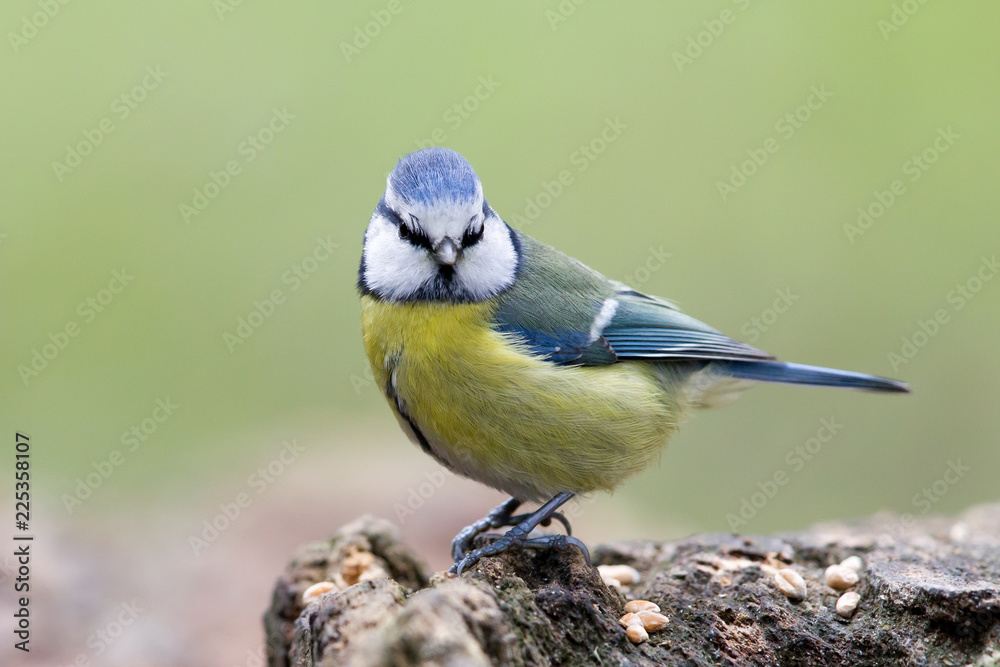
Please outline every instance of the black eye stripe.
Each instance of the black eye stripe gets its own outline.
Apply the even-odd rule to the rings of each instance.
[[[403,216],[387,205],[383,199],[379,204],[376,210],[381,213],[393,224],[397,227],[399,238],[406,241],[412,245],[433,252],[433,247],[430,240],[423,231],[419,230],[419,220],[415,215],[408,213],[407,216],[412,223],[412,227],[403,221]],[[484,203],[484,220],[477,230],[466,230],[461,240],[462,249],[474,246],[480,242],[484,236],[486,212],[489,210]],[[469,224],[473,223],[478,215],[470,219]]]
[[[468,248],[477,244],[483,238],[484,232],[484,225],[479,227],[476,231],[469,230],[467,229],[464,234],[462,240],[462,248]]]
[[[402,217],[385,202],[383,197],[376,210],[384,215],[393,224],[397,227],[399,238],[405,240],[416,247],[424,248],[428,250],[432,250],[430,240],[422,232],[411,229],[403,222]],[[409,217],[414,223],[415,226],[418,222],[417,218],[409,213]]]
[[[405,223],[399,222],[398,227],[399,237],[414,246],[423,248],[428,250],[432,250],[431,242],[427,236],[421,232],[412,230]]]

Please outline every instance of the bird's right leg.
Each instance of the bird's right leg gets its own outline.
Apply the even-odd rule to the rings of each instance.
[[[522,503],[513,497],[490,512],[487,516],[464,528],[452,541],[452,559],[457,563],[463,559],[470,549],[473,541],[478,535],[491,529],[515,526],[530,517],[532,512],[516,515],[512,514]],[[572,529],[566,517],[562,513],[555,511],[538,525],[548,527],[553,519],[558,520],[565,528],[567,535],[572,535]]]
[[[518,522],[511,523],[513,513],[523,503],[512,497],[494,509],[485,517],[466,527],[460,531],[452,541],[451,547],[453,560],[456,564],[461,561],[470,549],[473,541],[479,534],[491,529],[514,525]]]
[[[491,556],[526,547],[537,548],[553,548],[564,549],[570,545],[580,548],[589,566],[590,557],[586,546],[579,539],[566,535],[547,535],[529,539],[529,535],[536,526],[548,524],[559,508],[575,495],[571,492],[563,492],[558,494],[534,512],[516,517],[504,517],[505,520],[523,519],[497,540],[482,548],[467,553],[461,561],[456,561],[449,571],[460,576],[463,570],[486,556]],[[502,510],[506,506],[502,506],[494,512]],[[562,516],[561,521],[568,524]]]

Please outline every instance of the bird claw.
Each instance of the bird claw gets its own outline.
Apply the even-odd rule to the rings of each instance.
[[[451,546],[453,561],[457,563],[469,552],[473,541],[479,535],[491,529],[515,526],[531,517],[532,512],[515,515],[508,513],[516,507],[508,507],[513,503],[507,502],[495,509],[487,516],[462,529],[453,540]],[[565,529],[567,535],[572,535],[572,528],[567,518],[560,512],[555,512],[538,524],[544,527],[550,526],[553,519],[559,521]],[[506,510],[506,515],[502,512]]]
[[[585,544],[577,538],[567,535],[558,534],[546,535],[528,539],[524,536],[510,536],[516,531],[513,529],[506,534],[488,546],[465,555],[461,561],[455,563],[448,571],[461,577],[463,571],[485,557],[499,555],[516,549],[531,548],[541,549],[550,548],[562,551],[574,546],[580,549],[589,567],[591,563],[589,551]]]
[[[590,562],[589,552],[583,542],[572,536],[568,520],[557,509],[574,495],[570,493],[561,493],[534,512],[517,515],[511,513],[521,504],[513,498],[495,509],[486,517],[463,529],[452,542],[452,552],[454,563],[449,572],[460,576],[464,570],[484,557],[496,555],[518,548],[550,548],[565,549],[572,545],[581,550],[589,566]],[[507,533],[485,547],[469,552],[468,549],[475,537],[486,530],[503,526],[513,526]],[[567,534],[546,535],[533,538],[527,537],[537,525],[549,526],[554,517],[566,528]]]
[[[480,534],[492,528],[515,525],[520,522],[511,523],[511,514],[521,503],[515,499],[511,498],[493,510],[485,517],[462,529],[452,541],[451,546],[453,561],[457,563],[468,553],[474,539]]]

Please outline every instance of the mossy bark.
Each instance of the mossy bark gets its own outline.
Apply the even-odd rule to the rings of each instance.
[[[439,573],[431,576],[399,539],[391,523],[365,517],[343,528],[331,540],[302,547],[275,586],[273,601],[265,616],[269,661],[273,667],[448,665],[1000,665],[1000,505],[975,507],[956,519],[929,519],[903,529],[897,517],[882,515],[854,522],[821,525],[802,532],[774,536],[698,535],[679,541],[615,543],[593,549],[594,564],[628,564],[641,571],[642,580],[628,587],[609,587],[577,551],[526,551],[484,560],[460,579]],[[840,593],[824,584],[824,568],[855,554],[864,560],[860,581],[852,588],[862,597],[854,616],[845,620],[834,611]],[[629,642],[618,620],[628,599],[647,599],[658,604],[671,623],[638,646]],[[806,578],[808,593],[804,602],[790,602],[775,586],[773,573],[788,566]],[[342,587],[302,605],[303,590],[318,581],[333,581]],[[371,556],[373,580],[344,562],[360,553]]]

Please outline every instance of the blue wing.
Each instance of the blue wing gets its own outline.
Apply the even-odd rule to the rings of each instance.
[[[590,340],[589,333],[568,329],[557,331],[543,331],[522,327],[510,322],[504,322],[495,327],[498,331],[508,335],[535,354],[560,365],[607,365],[615,363],[619,359],[606,340],[599,336],[596,340]]]
[[[606,365],[623,359],[662,360],[771,360],[773,356],[726,336],[699,321],[680,312],[670,302],[640,293],[623,284],[608,279],[579,262],[548,246],[522,234],[518,234],[523,256],[516,284],[498,299],[499,305],[494,318],[494,328],[527,348],[530,352],[557,364]]]
[[[774,357],[753,347],[732,339],[681,313],[662,301],[643,296],[638,298],[631,293],[616,293],[603,301],[593,300],[587,304],[586,316],[573,323],[565,322],[562,328],[529,326],[503,313],[496,326],[497,330],[512,337],[532,352],[554,363],[569,365],[605,365],[628,359],[647,360],[770,360]],[[606,314],[613,308],[614,314],[601,321],[602,308]]]
[[[699,321],[682,313],[666,301],[625,288],[617,292],[615,297],[619,304],[614,315],[603,329],[602,335],[620,359],[666,360],[671,359],[751,360],[772,360],[773,356],[749,345],[730,338]]]
[[[494,327],[532,353],[553,363],[564,365],[608,365],[623,360],[640,360],[654,362],[693,362],[692,369],[710,365],[717,373],[739,379],[783,383],[838,387],[890,392],[908,392],[905,383],[860,373],[780,362],[771,355],[752,346],[735,340],[678,310],[667,301],[640,293],[621,283],[609,280],[580,263],[529,237],[518,234],[529,268],[521,271],[515,286],[498,299],[499,305],[494,318]]]

